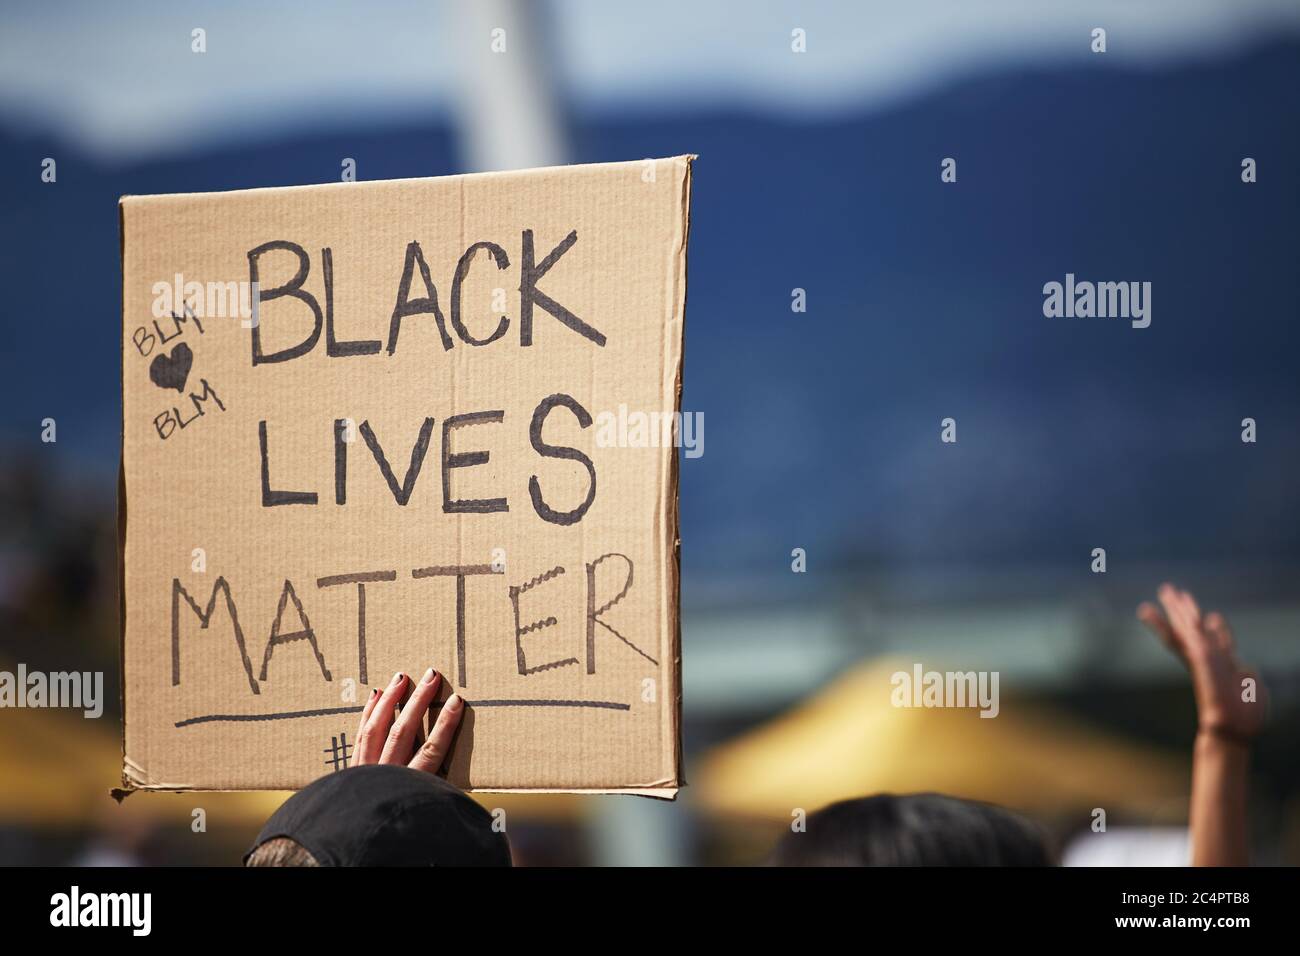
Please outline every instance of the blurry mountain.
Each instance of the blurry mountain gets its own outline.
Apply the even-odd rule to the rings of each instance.
[[[573,117],[578,162],[698,153],[690,243],[685,409],[705,413],[704,457],[682,461],[683,571],[687,585],[729,575],[789,580],[790,550],[805,547],[811,564],[923,573],[934,567],[1079,566],[1094,547],[1106,547],[1110,562],[1183,560],[1288,567],[1300,560],[1300,347],[1296,225],[1300,204],[1300,46],[1288,43],[1165,72],[1070,71],[986,75],[879,113],[809,124],[734,113]],[[111,519],[119,435],[119,279],[116,199],[121,194],[217,190],[337,180],[343,157],[354,157],[362,180],[456,172],[451,129],[342,127],[288,140],[132,167],[97,166],[65,144],[0,130],[6,313],[0,448],[56,456],[61,467],[83,472]],[[1070,274],[1092,281],[1151,281],[1152,326],[1137,330],[1121,319],[1045,319],[1042,286]],[[44,417],[59,421],[58,449],[38,444]],[[40,162],[58,159],[58,184],[40,183]],[[940,421],[956,419],[958,443],[940,443]],[[1242,158],[1258,161],[1258,183],[1241,183]],[[957,183],[940,183],[940,162],[957,159]],[[1244,417],[1258,422],[1258,443],[1239,440]],[[807,313],[790,310],[794,288],[806,289]]]

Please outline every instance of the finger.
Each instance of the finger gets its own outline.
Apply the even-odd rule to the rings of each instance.
[[[1202,639],[1199,629],[1198,622],[1194,620],[1184,594],[1171,584],[1166,583],[1158,590],[1158,598],[1166,613],[1172,630],[1184,654],[1190,653]]]
[[[1154,633],[1165,646],[1181,657],[1182,653],[1181,647],[1172,630],[1168,621],[1162,612],[1152,602],[1144,602],[1137,608],[1137,617],[1148,629]]]
[[[1216,611],[1208,614],[1205,618],[1205,627],[1217,647],[1222,651],[1231,655],[1235,655],[1235,638],[1226,620],[1222,614]]]
[[[401,716],[408,704],[416,686],[414,678],[408,678],[404,683],[402,692],[396,704],[394,720],[394,724],[401,719]],[[381,752],[380,763],[384,762],[383,757]],[[387,747],[387,737],[383,746]],[[390,736],[392,731],[390,727]]]
[[[1183,589],[1180,594],[1190,617],[1198,626],[1201,622],[1202,616],[1199,606],[1191,592]]]
[[[411,695],[413,690],[412,678],[405,678],[402,683],[400,692],[394,710],[396,715],[400,715],[401,710],[405,706]]]
[[[1185,612],[1180,591],[1169,582],[1165,582],[1157,591],[1157,597],[1167,616],[1172,627],[1177,631],[1177,626],[1185,617]]]
[[[415,732],[412,744],[412,749],[417,748],[423,744],[425,739],[425,715],[428,707],[432,705],[432,699],[428,704],[424,705],[425,713],[416,714],[415,728]],[[435,673],[437,678],[436,685],[437,690],[442,688],[442,681],[441,674]],[[436,698],[437,691],[435,689],[434,698]],[[435,671],[432,667],[428,670]]]
[[[436,774],[440,769],[450,749],[452,741],[464,710],[464,700],[457,694],[452,694],[443,705],[425,743],[417,750],[409,765],[413,768]]]
[[[1218,648],[1217,639],[1207,630],[1200,607],[1190,591],[1178,590],[1178,596],[1181,604],[1188,651],[1198,661],[1213,653]]]
[[[363,708],[358,724],[357,731],[354,736],[354,743],[353,764],[358,765],[366,762],[358,758],[359,746],[355,742],[359,741],[369,719],[379,698],[381,688],[374,688],[370,694]]]
[[[415,746],[415,742],[426,712],[435,698],[442,677],[430,666],[419,683],[413,686],[408,700],[390,730],[380,758],[381,763],[406,764]]]
[[[1157,589],[1157,598],[1171,624],[1178,611],[1178,598],[1176,590],[1171,583],[1165,582]]]
[[[379,761],[383,746],[394,717],[394,710],[406,688],[407,676],[398,671],[383,692],[373,707],[369,718],[358,734],[357,743],[354,753],[358,763],[375,763]]]

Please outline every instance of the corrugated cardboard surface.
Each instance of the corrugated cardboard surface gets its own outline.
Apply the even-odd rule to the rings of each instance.
[[[602,413],[676,411],[680,393],[691,156],[660,160],[439,178],[123,199],[123,474],[121,498],[125,787],[155,789],[297,788],[336,768],[370,687],[433,665],[470,703],[447,770],[450,780],[468,789],[626,791],[670,795],[680,783],[676,451],[667,447],[599,447],[595,420]],[[279,239],[302,247],[310,265],[302,287],[333,319],[335,341],[378,341],[378,352],[330,356],[325,328],[310,351],[288,361],[254,364],[250,331],[235,314],[176,323],[153,315],[160,284],[249,281],[249,250]],[[307,303],[267,292],[291,280],[300,263],[283,248],[259,257],[261,350],[270,354],[308,339],[316,321]],[[606,338],[602,347],[535,305],[530,345],[521,343],[520,287],[526,229],[539,266],[574,231],[577,236],[535,286]],[[390,323],[410,242],[419,242],[452,346],[447,350],[432,312],[405,317],[390,355]],[[469,345],[451,325],[452,280],[466,248],[495,242],[510,260],[503,270],[480,248],[463,280],[461,320],[469,338],[486,339],[506,315],[506,333],[488,345]],[[591,508],[570,525],[544,520],[534,505],[529,480],[557,513],[579,508],[591,486],[583,461],[539,454],[534,439],[587,455],[597,476]],[[508,511],[449,513],[444,509],[444,456],[478,452],[489,458],[449,469],[447,497],[454,500],[505,498]],[[427,418],[433,418],[423,464],[400,505],[362,432],[380,446],[400,491]],[[416,569],[493,565],[505,571],[464,577],[463,654],[458,649],[456,577],[413,575]],[[586,429],[568,406],[550,410],[537,437],[529,429],[540,402],[557,393],[569,396],[594,419]],[[328,579],[377,571],[382,579],[365,584],[365,683],[361,683],[358,586]],[[265,432],[267,489],[316,494],[316,503],[264,504],[261,432]],[[353,422],[339,504],[335,420]],[[490,411],[499,417],[443,430],[448,417]],[[241,659],[227,589],[245,642],[248,669]],[[416,267],[409,298],[428,295]],[[326,247],[333,281],[328,309],[324,281]],[[310,629],[315,640],[270,641]]]

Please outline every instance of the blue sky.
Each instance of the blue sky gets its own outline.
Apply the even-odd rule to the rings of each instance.
[[[909,4],[884,16],[868,4],[756,4],[741,18],[719,4],[664,2],[647,15],[626,4],[550,3],[550,28],[509,26],[510,59],[487,59],[486,34],[505,8],[488,1],[468,26],[439,4],[369,4],[357,7],[222,4],[6,6],[0,12],[0,180],[8,184],[0,249],[8,295],[0,451],[41,455],[38,422],[59,419],[59,460],[112,506],[120,425],[117,196],[337,181],[341,157],[356,157],[361,179],[451,174],[478,165],[464,108],[484,91],[463,81],[542,54],[555,68],[529,108],[554,107],[566,134],[551,147],[508,120],[505,160],[594,162],[699,152],[693,196],[684,408],[706,414],[706,455],[682,463],[683,560],[692,583],[734,570],[789,583],[789,549],[804,545],[824,566],[881,567],[932,582],[937,568],[1072,567],[1102,539],[1119,563],[1197,561],[1218,579],[1233,569],[1263,568],[1251,580],[1294,591],[1279,574],[1300,562],[1300,403],[1295,221],[1300,208],[1300,3]],[[1092,280],[1152,281],[1153,326],[1044,319],[1041,287],[1071,272]],[[947,449],[937,441],[939,420],[956,416],[962,443]],[[1242,446],[1239,421],[1258,418],[1260,443]],[[39,181],[44,156],[59,157],[57,187]],[[1259,183],[1240,183],[1241,157],[1259,159]],[[939,182],[943,156],[959,158],[959,183]],[[793,25],[808,29],[808,55],[789,52]],[[190,54],[190,29],[208,29],[208,54]],[[1107,28],[1108,53],[1088,52],[1093,26]],[[807,289],[809,313],[790,313],[791,288]]]
[[[546,73],[566,111],[577,113],[752,111],[811,121],[878,110],[949,85],[958,77],[999,69],[1067,68],[1088,62],[1091,29],[1107,29],[1106,67],[1158,71],[1188,60],[1231,56],[1256,40],[1300,34],[1300,5],[1293,0],[1197,0],[1054,2],[931,0],[901,3],[665,0],[649,4],[562,0],[531,4],[536,22],[520,24],[504,0],[462,4],[392,0],[299,4],[261,0],[38,3],[12,0],[0,7],[0,124],[54,136],[102,159],[126,162],[274,139],[324,125],[438,121],[457,116],[495,24],[507,24],[507,50]],[[806,30],[807,54],[792,55],[789,39],[794,28]],[[207,53],[190,52],[191,29],[206,29]]]

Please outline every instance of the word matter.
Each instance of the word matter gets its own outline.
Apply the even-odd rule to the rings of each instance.
[[[586,581],[585,622],[585,662],[572,655],[540,661],[531,660],[525,638],[560,623],[553,615],[528,622],[520,604],[525,595],[566,574],[566,569],[558,565],[522,584],[506,588],[514,619],[513,645],[515,670],[521,677],[565,667],[585,665],[586,674],[595,674],[598,627],[646,660],[657,665],[658,661],[606,621],[605,615],[628,595],[633,583],[633,562],[624,554],[611,552],[585,563]],[[221,598],[251,694],[260,694],[260,683],[268,680],[270,665],[278,647],[304,641],[310,649],[324,681],[334,680],[318,642],[316,631],[291,579],[285,578],[259,670],[255,675],[233,590],[224,577],[217,577],[206,605],[202,608],[178,578],[172,578],[171,618],[172,686],[180,685],[182,678],[181,638],[182,606],[187,606],[199,620],[201,630],[209,629]],[[454,580],[456,593],[456,649],[458,685],[469,685],[466,616],[468,578],[505,573],[492,565],[414,567],[410,572],[412,580],[437,579]],[[318,589],[350,584],[357,587],[357,620],[358,672],[361,684],[368,684],[366,617],[366,586],[397,581],[396,569],[342,574],[319,578],[316,582]],[[623,583],[609,594],[597,594],[597,568],[607,561],[621,562],[625,569]],[[298,623],[286,625],[286,613],[291,605]]]

